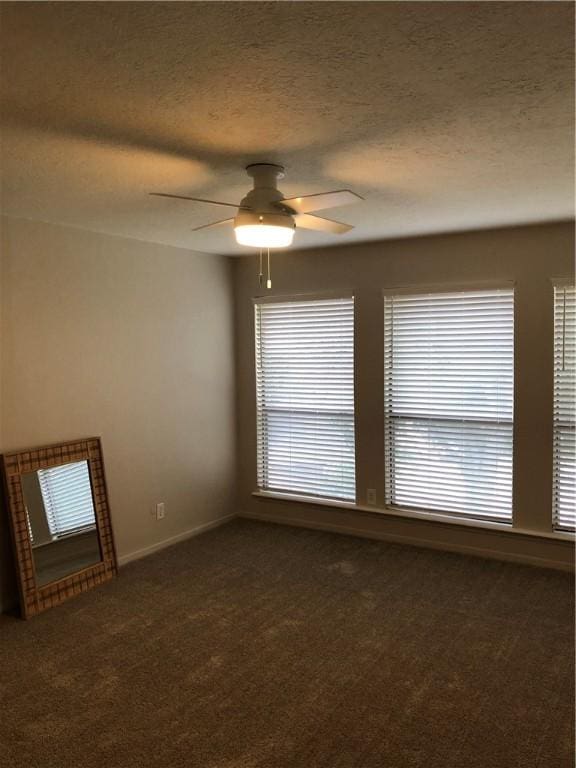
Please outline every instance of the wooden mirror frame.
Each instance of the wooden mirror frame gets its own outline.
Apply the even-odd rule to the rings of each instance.
[[[115,577],[119,573],[111,523],[100,438],[92,437],[35,449],[4,454],[2,458],[5,489],[15,555],[19,587],[21,615],[25,619],[57,605],[74,596],[84,592]],[[21,479],[22,474],[84,460],[88,463],[95,513],[96,526],[102,558],[100,562],[42,586],[37,585],[32,545],[29,532]]]

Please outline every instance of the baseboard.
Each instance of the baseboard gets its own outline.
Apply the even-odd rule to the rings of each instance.
[[[450,543],[445,545],[428,539],[391,533],[384,531],[368,531],[364,529],[339,524],[313,521],[296,517],[284,517],[280,518],[270,514],[262,513],[240,512],[238,517],[252,520],[324,531],[363,538],[373,539],[443,551],[447,551],[474,556],[505,561],[570,572],[574,571],[574,564],[551,559],[517,553],[510,553],[496,549],[488,549],[475,546],[463,545]]]
[[[123,566],[133,561],[140,559],[158,551],[223,525],[233,519],[237,515],[231,514],[187,530],[170,538],[161,541],[149,546],[118,557],[118,562],[119,566]]]

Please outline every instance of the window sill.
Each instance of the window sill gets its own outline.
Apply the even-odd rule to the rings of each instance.
[[[253,497],[264,499],[308,504],[312,506],[329,507],[373,515],[388,516],[433,522],[459,526],[476,528],[533,537],[551,539],[561,541],[574,542],[575,535],[568,532],[540,531],[527,529],[515,528],[510,524],[467,519],[448,514],[407,510],[393,507],[382,507],[355,504],[357,503],[312,497],[295,494],[257,490],[251,493]]]

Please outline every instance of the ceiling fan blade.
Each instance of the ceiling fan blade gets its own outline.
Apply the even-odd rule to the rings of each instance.
[[[191,232],[197,232],[202,229],[210,229],[210,227],[218,227],[224,224],[231,224],[235,219],[220,219],[220,221],[214,221],[209,224],[203,224],[199,227],[193,227]]]
[[[156,196],[199,202],[231,207],[238,209],[250,210],[250,208],[236,204],[225,202],[199,198],[191,197],[180,195],[164,193],[148,193],[152,196]]]
[[[222,225],[232,223],[234,220],[234,218],[226,218],[228,219],[221,220],[197,227],[193,228],[192,231],[197,231],[205,229],[218,227]]]
[[[295,214],[294,219],[297,227],[319,231],[334,234],[343,234],[354,228],[353,226],[333,220],[320,217],[310,214],[303,213],[301,214]]]
[[[363,200],[363,198],[350,190],[345,189],[285,199],[278,202],[279,205],[288,207],[297,213],[307,213],[313,211],[342,206],[357,202]]]

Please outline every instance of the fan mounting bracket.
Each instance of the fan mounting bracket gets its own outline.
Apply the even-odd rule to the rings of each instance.
[[[276,187],[276,182],[285,177],[285,171],[284,167],[278,164],[270,163],[254,163],[246,166],[246,171],[249,176],[253,178],[255,187],[262,186],[271,186]]]

